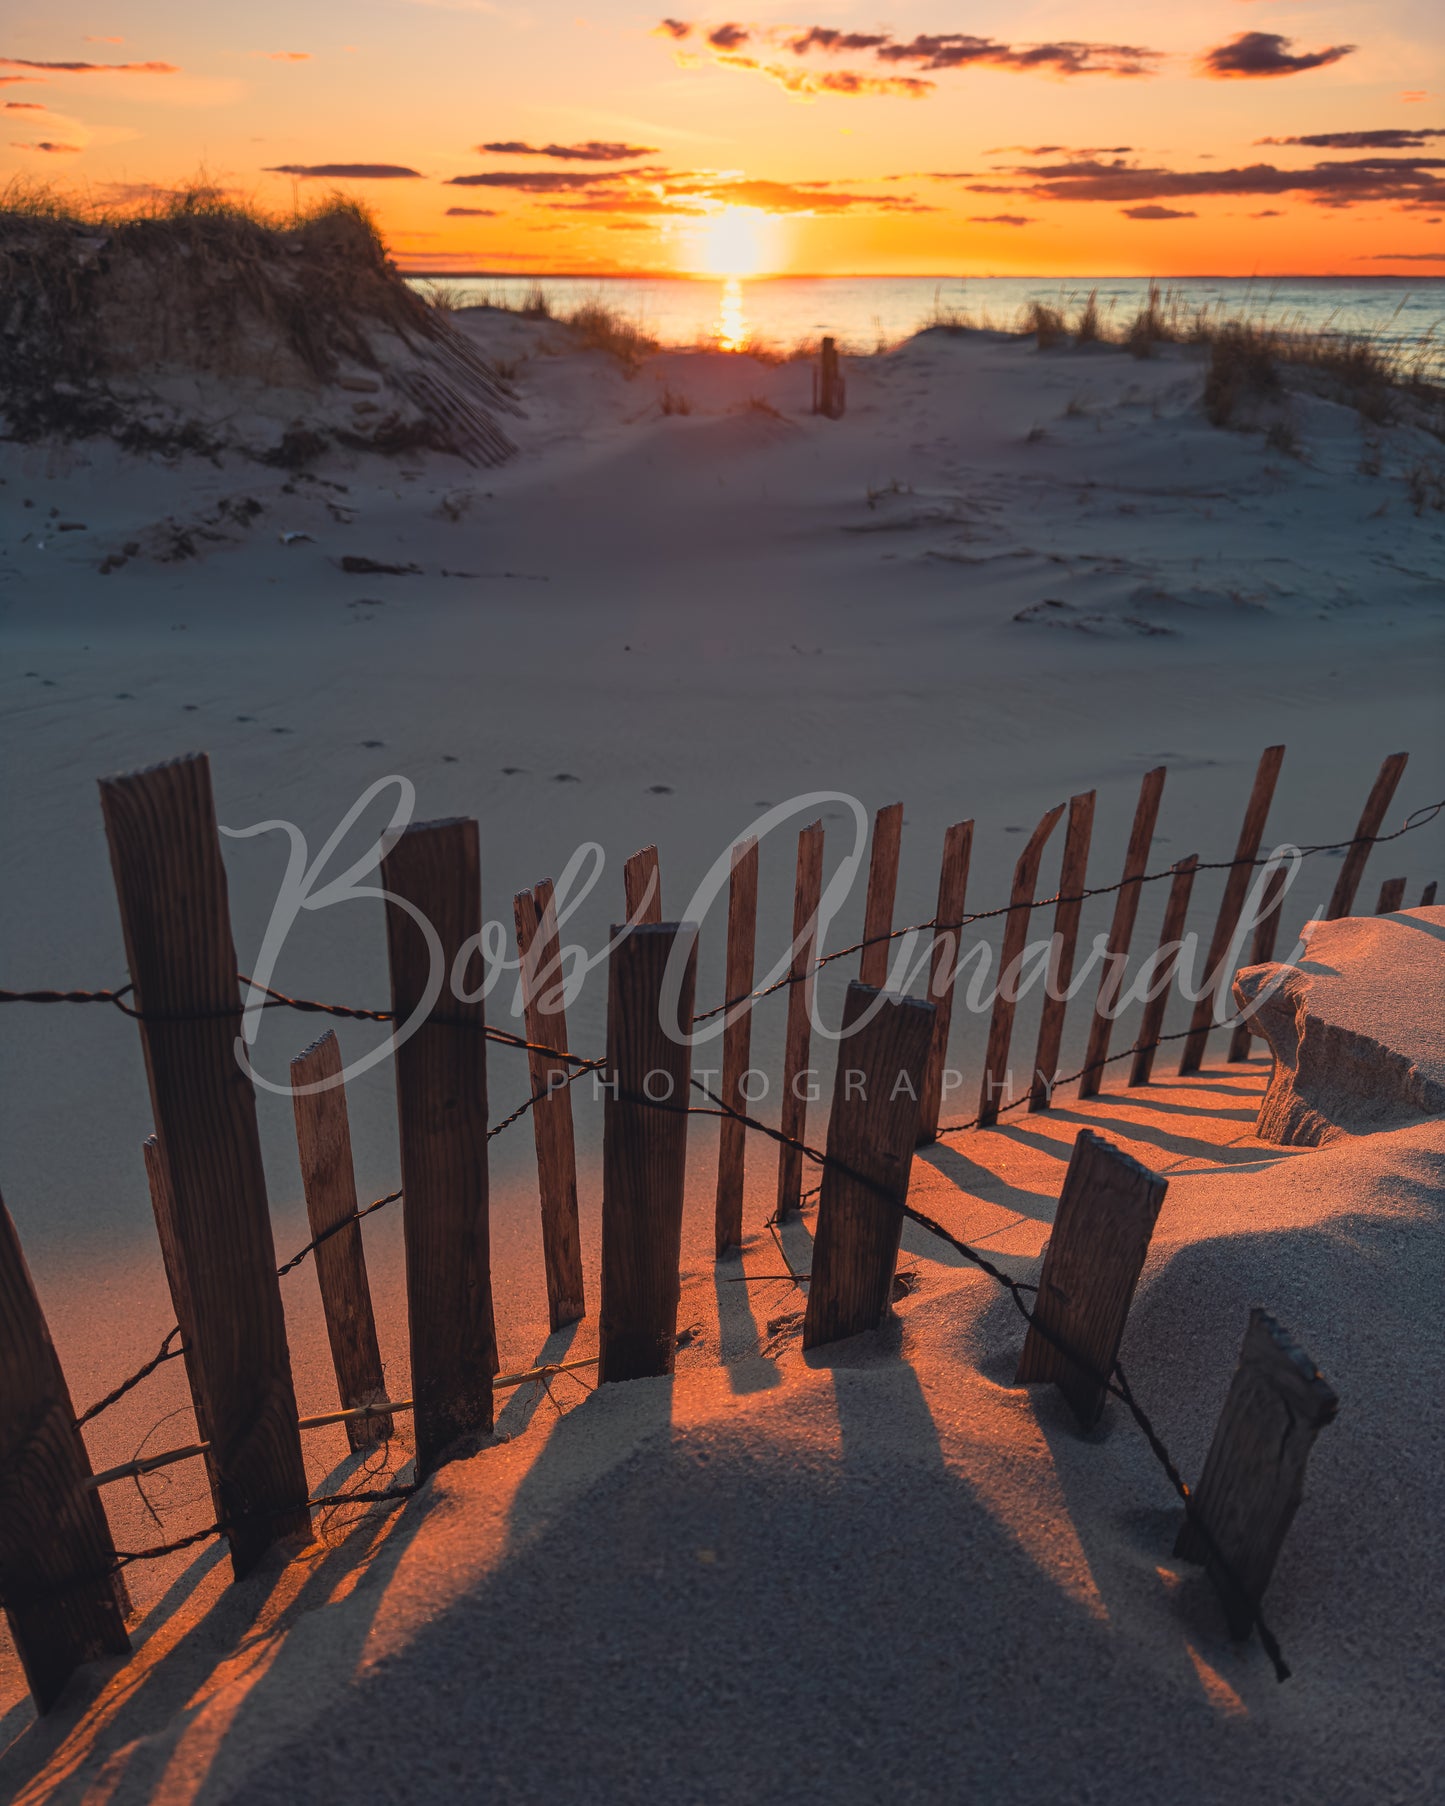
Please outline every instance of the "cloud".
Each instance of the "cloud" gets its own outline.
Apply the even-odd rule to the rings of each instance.
[[[1062,76],[1089,75],[1135,76],[1151,74],[1162,53],[1141,46],[1073,40],[1017,45],[969,33],[922,33],[904,41],[888,31],[850,31],[818,25],[782,28],[762,32],[730,22],[707,30],[705,39],[714,50],[726,54],[760,38],[798,57],[866,53],[887,64],[910,64],[931,71],[979,65],[1025,73],[1039,72]],[[730,59],[730,66],[754,69],[794,92],[898,92],[866,87],[866,77],[852,77],[852,85],[842,88],[827,82],[785,78],[778,65]],[[660,35],[682,39],[694,29],[690,23],[668,19],[655,28]]]
[[[125,44],[125,39],[120,36],[109,36],[87,35],[83,41],[90,43],[99,43],[114,46]]]
[[[716,60],[724,67],[757,73],[776,83],[792,94],[803,96],[830,94],[845,96],[889,96],[916,99],[926,97],[937,84],[915,77],[876,77],[845,71],[813,71],[776,63],[765,63],[753,57],[719,52]]]
[[[112,64],[102,64],[83,61],[44,61],[0,56],[0,66],[41,70],[58,73],[121,73],[172,74],[181,73],[178,66],[158,61]]]
[[[312,60],[311,53],[288,51],[267,53],[268,60],[292,63],[302,62]]]
[[[1389,128],[1331,132],[1289,137],[1267,137],[1254,141],[1258,146],[1295,146],[1325,149],[1403,149],[1420,147],[1435,139],[1445,137],[1445,127],[1439,128]]]
[[[712,48],[728,51],[736,50],[750,41],[751,34],[748,29],[736,23],[729,22],[709,30],[706,35],[706,40]]]
[[[1438,252],[1412,253],[1385,253],[1371,254],[1367,259],[1374,261],[1437,262],[1445,262],[1445,251]]]
[[[1261,219],[1282,217],[1281,211],[1277,209],[1263,209],[1250,215],[1251,218],[1257,219]]]
[[[269,166],[264,173],[279,173],[304,178],[323,178],[347,180],[421,179],[421,173],[409,167],[379,163],[332,163],[316,165],[294,165]]]
[[[931,212],[937,210],[905,194],[860,192],[838,188],[828,181],[786,182],[701,171],[665,174],[661,181],[629,186],[624,183],[589,190],[577,198],[557,199],[550,204],[557,211],[627,214],[662,217],[680,214],[700,214],[719,204],[752,208],[772,213],[835,214],[850,212]]]
[[[498,209],[454,206],[445,210],[445,217],[499,217]]]
[[[446,185],[511,189],[531,193],[542,193],[583,188],[617,181],[617,173],[610,171],[529,171],[493,171],[465,174],[449,179]],[[634,170],[626,173],[633,175],[657,172],[649,170]]]
[[[1199,72],[1213,79],[1265,78],[1291,75],[1338,62],[1355,50],[1355,45],[1336,45],[1313,53],[1291,54],[1287,47],[1293,42],[1281,34],[1252,31],[1239,34],[1227,42],[1204,53],[1199,60]]]
[[[479,153],[536,156],[562,160],[597,162],[615,162],[657,154],[657,147],[630,144],[623,142],[594,140],[570,145],[552,144],[536,146],[520,141],[501,141],[485,143],[474,147]]]
[[[1012,227],[1021,227],[1037,222],[1030,216],[1007,214],[996,214],[985,216],[969,216],[971,223],[987,223],[1004,225]]]
[[[1178,210],[1155,204],[1146,204],[1126,208],[1121,210],[1126,217],[1137,220],[1157,221],[1196,218],[1197,214],[1192,211]]]
[[[691,35],[694,26],[689,22],[665,17],[654,30],[656,35],[666,36],[676,40],[683,40]]]
[[[1034,156],[1063,155],[1075,159],[1111,155],[1123,155],[1132,152],[1133,146],[1091,147],[1069,147],[1057,145],[1027,146],[1013,145],[988,149],[983,154],[987,156],[996,156],[1013,153]]]
[[[47,153],[79,153],[83,147],[77,144],[49,141],[26,142],[12,141],[11,147],[27,151]]]
[[[1433,209],[1445,204],[1445,179],[1434,172],[1445,168],[1445,158],[1409,157],[1375,157],[1319,162],[1306,169],[1288,170],[1264,163],[1238,168],[1182,171],[1086,160],[1064,164],[1025,165],[995,172],[1017,178],[1011,183],[994,180],[969,184],[972,193],[1021,194],[1040,200],[1113,202],[1131,206],[1151,201],[1220,195],[1229,196],[1307,194],[1319,205],[1345,207],[1362,202],[1388,200],[1403,207]]]
[[[4,103],[5,110],[27,110],[45,112],[50,111],[46,103],[36,103],[8,101]]]

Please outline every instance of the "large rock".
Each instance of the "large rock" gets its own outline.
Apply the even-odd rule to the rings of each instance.
[[[1445,907],[1429,907],[1373,918],[1349,918],[1317,924],[1307,942],[1307,956],[1295,965],[1266,964],[1241,970],[1234,983],[1235,1002],[1246,1008],[1263,996],[1253,1027],[1268,1040],[1276,1065],[1256,1124],[1259,1138],[1284,1145],[1317,1145],[1348,1135],[1398,1127],[1418,1118],[1445,1114]]]

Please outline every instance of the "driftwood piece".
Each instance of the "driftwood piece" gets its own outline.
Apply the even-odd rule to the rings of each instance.
[[[903,807],[901,802],[878,809],[875,819],[865,906],[864,939],[860,962],[860,982],[881,990],[887,982],[896,887],[900,860]]]
[[[725,1001],[729,1006],[723,1033],[722,1100],[729,1109],[747,1114],[751,1104],[741,1087],[750,1056],[752,1006],[750,998],[754,977],[758,882],[758,841],[751,836],[732,848],[727,931]],[[715,1251],[719,1256],[741,1243],[747,1129],[741,1120],[725,1115],[719,1123],[718,1171],[715,1204]]]
[[[820,820],[804,828],[799,834],[794,902],[792,952],[786,1023],[780,1127],[784,1135],[798,1142],[805,1137],[807,1104],[806,1089],[799,1091],[799,1080],[807,1077],[811,1034],[811,1019],[816,980],[817,917],[821,898],[824,833]],[[781,1220],[798,1210],[801,1196],[802,1156],[798,1149],[785,1143],[779,1149],[777,1216]]]
[[[1081,1099],[1098,1095],[1109,1056],[1114,1007],[1123,981],[1138,907],[1142,877],[1146,871],[1167,770],[1160,766],[1147,772],[1142,781],[1108,938],[1078,1092]]]
[[[299,1156],[310,1232],[318,1240],[313,1256],[342,1410],[377,1404],[387,1397],[367,1273],[360,1223],[354,1220],[358,1208],[352,1148],[339,1045],[334,1031],[329,1030],[291,1062],[290,1072]],[[346,1420],[347,1439],[353,1452],[390,1439],[394,1429],[390,1416],[369,1416]]]
[[[1096,794],[1092,791],[1071,797],[1061,867],[1048,980],[1042,1007],[1030,1094],[1029,1113],[1046,1110],[1052,1102],[1052,1090],[1058,1063],[1082,909]]]
[[[877,1328],[889,1304],[917,1132],[919,1086],[932,1037],[935,1006],[917,999],[883,993],[855,981],[848,987],[827,1143],[803,1335],[804,1350]],[[848,1031],[871,1008],[876,1012],[855,1034]]]
[[[1175,1542],[1176,1557],[1205,1564],[1222,1598],[1231,1634],[1240,1640],[1248,1635],[1287,1533],[1302,1498],[1305,1469],[1317,1433],[1335,1417],[1339,1401],[1310,1358],[1274,1318],[1257,1307],[1251,1313],[1237,1365],[1186,1521]]]
[[[955,989],[960,963],[962,929],[974,823],[967,821],[950,826],[945,835],[940,874],[928,994],[935,1007],[934,1025],[920,1096],[918,1135],[920,1145],[937,1140]]]
[[[1137,1283],[1168,1182],[1089,1130],[1081,1130],[1076,1139],[1044,1259],[1035,1305],[1015,1383],[1056,1382],[1085,1429],[1099,1418]],[[1065,1345],[1070,1354],[1048,1339],[1050,1334]]]
[[[1198,861],[1198,854],[1191,854],[1174,865],[1150,987],[1151,994],[1144,1005],[1128,1081],[1130,1087],[1146,1085],[1150,1080],[1170,994],[1178,967],[1187,911]]]
[[[1065,808],[1062,803],[1044,814],[1016,862],[999,957],[998,978],[985,1056],[977,1125],[990,1128],[997,1120],[1003,1095],[1011,1088],[1008,1063],[1018,991],[1017,963],[1026,948],[1042,851]]]
[[[1388,756],[1383,762],[1372,786],[1325,912],[1325,919],[1332,920],[1350,915],[1372,848],[1408,761],[1408,753],[1401,752]]]

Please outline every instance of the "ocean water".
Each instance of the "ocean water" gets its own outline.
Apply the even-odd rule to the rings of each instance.
[[[859,353],[906,338],[941,313],[980,325],[1012,329],[1029,303],[1039,299],[1075,315],[1092,291],[1104,320],[1129,320],[1149,293],[1148,279],[1109,277],[1046,278],[776,278],[505,277],[443,278],[417,284],[446,291],[460,306],[502,300],[516,305],[540,282],[554,310],[566,313],[587,299],[601,299],[636,321],[666,345],[710,345],[732,350],[752,341],[783,349],[831,333],[843,349]],[[1204,306],[1225,317],[1249,317],[1348,334],[1362,333],[1409,345],[1430,338],[1437,369],[1445,351],[1445,276],[1404,279],[1381,278],[1178,278],[1164,285],[1169,300],[1190,311]]]

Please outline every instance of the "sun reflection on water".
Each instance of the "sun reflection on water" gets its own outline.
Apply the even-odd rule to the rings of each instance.
[[[719,349],[726,351],[739,351],[746,345],[748,334],[744,302],[743,282],[737,277],[729,277],[723,282],[720,294],[719,315],[716,337]]]

